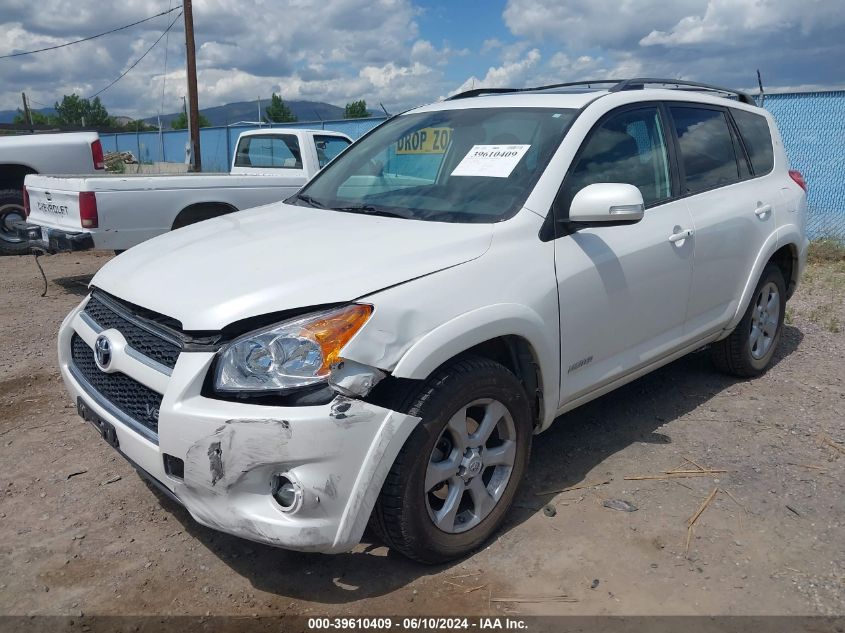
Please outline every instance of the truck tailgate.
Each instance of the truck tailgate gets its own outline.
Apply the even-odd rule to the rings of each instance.
[[[27,185],[30,211],[27,221],[38,225],[70,231],[78,231],[82,230],[80,215],[79,191],[73,191],[59,190]]]

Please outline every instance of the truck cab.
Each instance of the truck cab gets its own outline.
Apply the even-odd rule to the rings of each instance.
[[[280,173],[280,170],[290,170],[291,174],[295,172],[315,173],[347,147],[351,142],[349,138],[339,133],[320,130],[299,130],[260,129],[241,133],[232,159],[230,173],[246,175],[260,173],[267,174]],[[308,132],[308,138],[304,140],[302,132]]]

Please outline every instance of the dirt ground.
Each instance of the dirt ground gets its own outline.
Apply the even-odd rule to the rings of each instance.
[[[198,526],[183,509],[154,491],[76,413],[56,371],[56,334],[63,316],[85,295],[85,283],[109,258],[99,253],[41,258],[50,281],[46,298],[33,257],[0,259],[0,614],[217,614],[394,615],[417,614],[845,614],[845,455],[834,446],[845,446],[845,263],[813,264],[788,310],[786,327],[773,369],[757,380],[739,381],[714,373],[704,352],[693,354],[561,418],[551,430],[536,438],[529,474],[504,528],[483,550],[456,564],[426,568],[393,554],[370,537],[352,553],[335,556],[297,554],[248,542]],[[657,475],[672,469],[696,470],[697,465],[725,472],[684,478],[625,480],[632,475]],[[715,489],[717,493],[695,523],[687,548],[687,522]],[[638,510],[626,512],[603,507],[604,499],[631,502]],[[538,603],[495,599],[564,596]],[[575,487],[569,492],[540,493]]]

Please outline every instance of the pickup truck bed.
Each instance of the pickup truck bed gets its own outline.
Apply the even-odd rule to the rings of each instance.
[[[282,130],[259,130],[242,134],[233,161],[233,173],[225,174],[62,176],[29,176],[26,180],[29,213],[26,226],[19,229],[33,245],[48,251],[96,249],[120,251],[168,231],[221,215],[282,200],[297,192],[323,165],[318,146],[321,138],[341,139],[345,144],[352,142],[343,135],[321,130]],[[280,159],[278,146],[271,155],[266,152],[279,137],[286,137],[289,144],[295,136],[299,149],[296,159]],[[256,154],[254,141],[252,156],[244,152],[241,140],[257,138],[266,145]],[[269,156],[272,166],[255,164]]]

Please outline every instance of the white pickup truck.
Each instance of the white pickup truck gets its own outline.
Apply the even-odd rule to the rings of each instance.
[[[238,138],[229,174],[61,176],[27,176],[25,183],[27,224],[19,226],[18,234],[27,239],[30,245],[51,252],[92,249],[122,251],[158,235],[201,221],[237,211],[279,201],[292,195],[327,163],[353,142],[350,138],[340,133],[322,130],[292,129],[260,129],[242,133]]]
[[[24,208],[23,189],[25,177],[30,174],[59,173],[91,174],[104,171],[103,151],[97,132],[77,132],[71,133],[23,135],[0,138],[0,254],[28,253],[28,243],[17,234],[16,225],[24,219]]]

